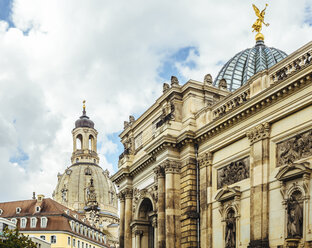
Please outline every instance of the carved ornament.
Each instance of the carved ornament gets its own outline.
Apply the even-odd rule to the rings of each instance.
[[[180,173],[181,165],[182,164],[176,161],[168,160],[166,160],[163,164],[165,171],[166,174],[173,173]]]
[[[290,164],[300,159],[305,158],[312,155],[312,130],[310,130],[305,132],[288,139],[277,144],[277,166],[280,166]]]
[[[265,122],[253,128],[249,131],[246,134],[251,143],[252,144],[263,139],[269,138],[270,134],[270,124],[266,122]]]
[[[125,196],[125,198],[133,198],[133,189],[127,188],[123,190],[123,192]]]
[[[157,203],[158,199],[158,189],[156,185],[153,186],[147,189],[142,189],[140,190],[136,188],[133,191],[133,205],[132,210],[134,215],[138,206],[139,208],[138,204],[142,201],[141,200],[145,198],[149,198],[151,200],[155,203]]]
[[[206,74],[204,78],[204,84],[211,85],[212,85],[213,82],[211,74]]]
[[[211,152],[208,152],[201,154],[198,159],[198,160],[200,167],[201,168],[202,168],[212,165],[212,154]]]
[[[218,86],[219,84],[219,88],[225,90],[227,90],[227,83],[225,79],[224,78],[220,80]]]
[[[167,93],[165,92],[169,91],[170,87],[168,83],[163,83],[163,93]]]
[[[154,167],[154,172],[156,176],[156,179],[160,177],[165,177],[165,171],[163,166],[162,165],[158,165],[158,167],[157,165],[155,169]]]
[[[175,76],[171,76],[171,85],[172,87],[179,86],[179,82],[177,77]]]
[[[250,177],[249,166],[249,157],[247,157],[240,160],[233,162],[228,165],[223,167],[217,171],[217,188],[219,189],[226,185],[230,185]]]

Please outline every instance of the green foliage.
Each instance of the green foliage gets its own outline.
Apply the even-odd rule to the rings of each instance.
[[[30,240],[28,236],[22,235],[24,234],[19,233],[18,229],[12,230],[8,230],[7,227],[4,231],[2,240],[0,240],[0,248],[37,248],[34,242]]]

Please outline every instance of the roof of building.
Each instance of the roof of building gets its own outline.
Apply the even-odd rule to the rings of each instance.
[[[82,117],[81,115],[78,120],[76,120],[75,124],[75,128],[84,127],[93,128],[94,130],[94,122],[86,115],[86,111],[84,106],[83,111]]]
[[[45,198],[40,201],[36,199],[7,202],[0,203],[0,208],[2,211],[1,217],[11,219],[11,220],[15,218],[17,221],[17,226],[21,232],[26,231],[63,231],[73,233],[84,238],[101,245],[106,246],[102,243],[94,239],[75,231],[70,225],[70,221],[77,223],[91,229],[100,234],[104,235],[104,233],[94,227],[81,215],[77,212],[67,208],[59,203],[49,198]],[[47,217],[48,221],[46,228],[40,226],[40,221],[37,222],[35,227],[30,227],[30,221],[27,221],[24,229],[19,224],[21,217]],[[20,208],[20,212],[17,214],[17,208]],[[35,210],[39,205],[40,211]]]
[[[216,86],[218,86],[220,80],[225,79],[227,83],[228,90],[233,91],[237,89],[243,85],[254,75],[259,72],[267,69],[271,67],[286,57],[288,57],[286,53],[278,49],[272,47],[268,47],[265,45],[263,40],[258,40],[253,48],[248,48],[238,53],[227,62],[220,71],[213,84]]]

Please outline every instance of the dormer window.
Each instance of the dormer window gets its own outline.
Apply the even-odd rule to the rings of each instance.
[[[20,214],[21,213],[21,209],[22,208],[18,207],[16,209],[16,214]]]
[[[36,209],[35,210],[37,213],[40,212],[41,209],[40,206],[36,206]]]
[[[11,221],[12,222],[16,225],[17,224],[17,220],[18,219],[15,218],[11,219]]]
[[[27,220],[26,218],[21,218],[20,225],[21,228],[26,228]]]
[[[69,209],[65,210],[65,213],[68,215],[70,215],[70,211],[68,210]]]
[[[1,208],[0,210],[0,215],[4,214],[3,213],[3,210]]]
[[[77,214],[72,215],[75,216],[73,217],[77,219],[78,217],[78,215]]]
[[[46,228],[47,227],[47,223],[48,221],[47,217],[41,217],[41,223],[40,224],[41,228]]]
[[[36,217],[32,217],[31,219],[30,226],[31,228],[35,228],[37,223],[37,218]]]

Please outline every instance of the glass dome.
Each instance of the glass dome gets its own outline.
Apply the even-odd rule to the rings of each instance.
[[[246,83],[252,76],[261,71],[269,68],[283,59],[288,56],[286,53],[278,49],[271,47],[267,47],[262,40],[258,40],[253,48],[249,48],[242,51],[238,53],[225,64],[219,73],[213,84],[216,86],[218,86],[220,80],[224,78],[227,82],[228,90],[233,91],[237,89]]]

